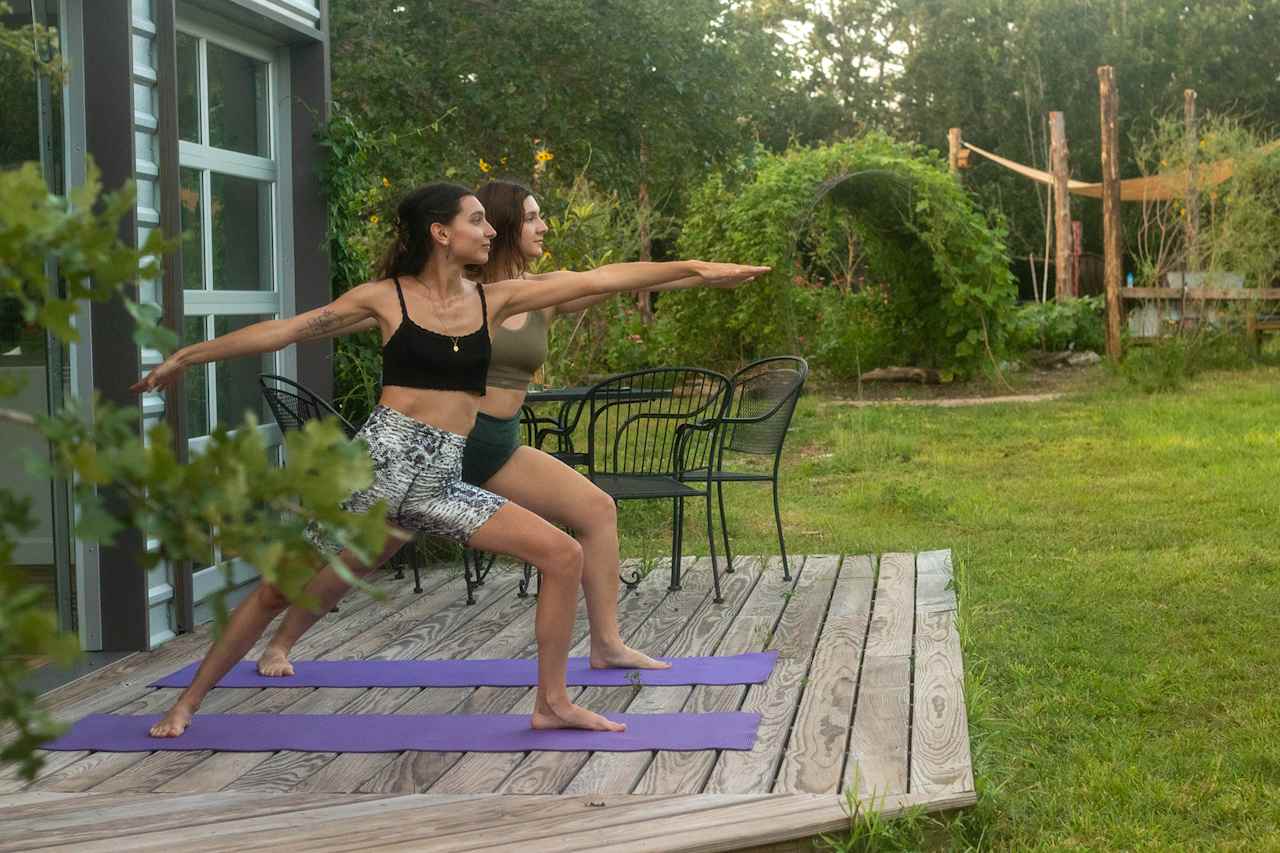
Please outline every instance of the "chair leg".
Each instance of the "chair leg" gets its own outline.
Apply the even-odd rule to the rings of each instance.
[[[724,501],[723,496],[723,483],[717,482],[716,486],[719,505],[720,519],[726,562],[726,573],[732,573],[735,571],[732,560]]]
[[[467,605],[473,605],[476,603],[474,595],[474,591],[477,585],[473,580],[472,573],[472,563],[474,559],[474,552],[469,548],[464,548],[463,556],[464,566],[464,578],[467,594]]]
[[[403,580],[405,576],[404,573],[404,563],[406,558],[403,553],[398,553],[394,558],[396,570],[394,577],[395,580]]]
[[[534,569],[530,563],[524,563],[522,571],[522,578],[518,585],[517,597],[526,599],[529,595],[529,587],[531,582]],[[541,576],[539,572],[538,581],[540,592],[540,580]]]
[[[681,563],[680,559],[681,547],[682,518],[683,502],[681,498],[675,498],[673,506],[672,553],[670,591],[679,591],[681,587]]]
[[[409,546],[411,549],[411,566],[414,577],[414,592],[420,595],[423,591],[420,574],[420,567],[416,545],[416,542],[411,542]]]
[[[723,603],[723,599],[720,584],[718,564],[715,548],[712,515],[711,491],[708,486],[705,502],[707,534],[713,575],[713,584],[715,595],[713,601],[718,604]]]
[[[784,580],[791,580],[785,546],[782,521],[780,515],[780,510],[778,492],[778,482],[775,478],[772,482],[773,501],[775,517],[779,538],[780,550],[784,568]]]

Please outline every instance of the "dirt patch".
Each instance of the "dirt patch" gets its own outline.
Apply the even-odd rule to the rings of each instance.
[[[832,400],[831,405],[859,407],[894,405],[917,406],[960,407],[1006,403],[1033,403],[1059,399],[1064,396],[1061,392],[1050,393],[996,396],[990,397],[969,397],[922,399],[846,400]]]
[[[1047,370],[1028,369],[1006,374],[1009,386],[984,378],[934,385],[905,382],[844,382],[820,381],[809,385],[813,391],[839,401],[882,401],[935,402],[944,400],[1000,398],[1068,394],[1094,388],[1105,379],[1105,367],[1100,365],[1086,368],[1067,368]]]

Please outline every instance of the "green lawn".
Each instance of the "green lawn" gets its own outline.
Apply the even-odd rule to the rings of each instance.
[[[1280,536],[1280,369],[1205,374],[1179,393],[1145,397],[1097,370],[1093,389],[1056,402],[964,408],[851,407],[816,393],[803,399],[790,435],[783,484],[784,517],[792,553],[856,553],[953,548],[959,572],[974,757],[980,804],[944,831],[931,831],[929,846],[993,849],[1280,849]],[[777,553],[767,488],[743,485],[728,496],[735,553]],[[627,506],[621,512],[626,554],[663,555],[662,513]],[[686,541],[701,554],[702,515],[692,508]]]

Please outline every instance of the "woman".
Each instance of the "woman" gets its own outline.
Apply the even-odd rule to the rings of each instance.
[[[590,629],[589,659],[591,667],[666,668],[670,665],[625,646],[617,620],[619,581],[619,548],[616,508],[613,499],[578,472],[544,452],[520,444],[520,416],[529,382],[547,358],[549,325],[557,315],[577,312],[614,295],[599,293],[511,317],[492,327],[492,353],[485,395],[480,401],[475,424],[467,439],[462,465],[463,480],[514,502],[547,520],[575,531],[584,557],[582,581]],[[543,254],[543,239],[548,230],[534,195],[520,184],[494,180],[476,193],[495,232],[487,262],[479,271],[480,282],[520,279],[542,283],[552,274],[528,274],[528,265]],[[257,664],[260,673],[269,676],[293,675],[288,652],[323,613],[293,606]],[[681,289],[700,285],[703,279],[695,276],[655,286],[653,290]],[[373,329],[373,319],[341,333]]]
[[[383,336],[383,388],[379,403],[359,433],[374,461],[374,483],[348,498],[345,508],[361,512],[383,499],[390,508],[387,521],[406,531],[446,536],[485,551],[508,554],[537,566],[544,576],[535,618],[539,684],[531,724],[536,728],[572,727],[619,732],[623,727],[572,703],[564,681],[583,557],[579,543],[533,513],[497,495],[461,481],[461,456],[484,390],[491,348],[488,324],[585,296],[649,287],[693,275],[712,286],[733,286],[761,274],[766,268],[689,261],[664,264],[613,264],[588,273],[558,273],[537,284],[514,279],[482,286],[463,277],[465,267],[487,263],[493,231],[481,203],[469,189],[439,182],[413,191],[399,204],[396,240],[385,258],[384,278],[357,286],[324,307],[287,319],[266,321],[177,351],[134,386],[136,393],[171,385],[189,366],[277,350],[373,319]],[[269,623],[288,603],[277,588],[263,583],[234,610],[228,626],[201,663],[192,683],[150,732],[159,738],[181,735],[209,689],[250,649]],[[327,610],[349,587],[331,568],[325,568],[305,588]],[[382,564],[402,543],[393,539],[370,566],[343,549],[339,558],[355,573],[364,574]],[[334,552],[341,548],[318,533],[318,544]]]

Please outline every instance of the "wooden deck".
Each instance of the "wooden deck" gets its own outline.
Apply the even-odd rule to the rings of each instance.
[[[932,811],[968,805],[975,801],[949,551],[792,559],[794,581],[785,583],[778,559],[738,558],[734,574],[722,576],[724,604],[711,601],[709,561],[689,560],[682,591],[668,593],[662,564],[620,600],[619,621],[632,646],[663,655],[731,654],[777,648],[780,658],[767,684],[744,686],[579,688],[578,701],[595,710],[641,713],[747,710],[763,715],[752,752],[570,753],[51,753],[43,775],[29,786],[11,775],[0,776],[0,850],[63,846],[81,851],[155,848],[345,850],[401,847],[439,850],[522,849],[730,850],[810,836],[848,826],[841,795],[846,789],[889,814],[916,805]],[[534,600],[515,596],[516,572],[497,569],[469,607],[457,571],[430,572],[419,596],[407,581],[379,578],[386,599],[353,596],[305,637],[294,653],[297,658],[439,658],[533,656]],[[525,713],[532,709],[533,690],[523,688],[379,689],[274,689],[215,689],[201,710],[222,713]],[[95,712],[148,713],[165,709],[178,691],[146,688],[147,682],[199,657],[208,639],[203,632],[132,657],[46,695],[48,706],[67,721]],[[586,653],[585,611],[580,606],[574,654]]]

